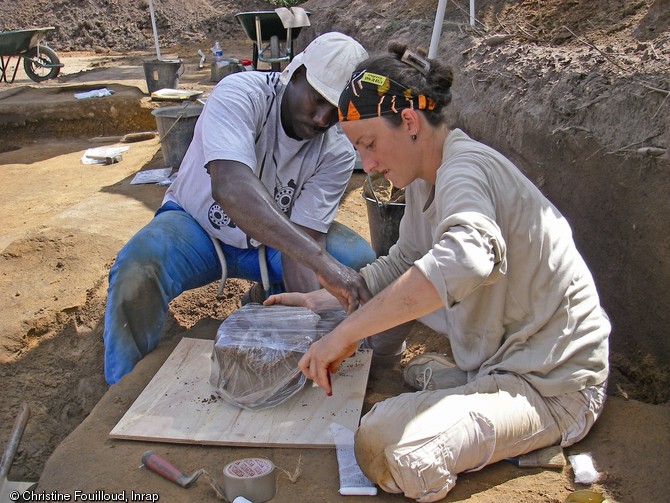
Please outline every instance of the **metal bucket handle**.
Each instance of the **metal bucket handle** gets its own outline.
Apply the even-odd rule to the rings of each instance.
[[[377,197],[375,193],[370,174],[368,172],[367,177],[367,182],[369,186],[373,197],[379,208],[383,205],[382,204]]]
[[[389,206],[385,203],[382,203],[379,199],[375,193],[375,189],[373,185],[372,184],[372,178],[370,177],[370,173],[368,173],[367,180],[368,184],[370,187],[370,192],[372,192],[372,197],[376,198],[375,199],[375,203],[377,203],[377,212],[379,212],[379,217],[384,217],[384,213],[382,211],[382,206]]]
[[[186,103],[182,104],[183,112],[178,113],[173,123],[168,129],[162,137],[162,139],[163,139],[167,138],[172,129],[176,126],[180,119],[181,119],[186,116],[185,112],[189,104],[190,103]]]

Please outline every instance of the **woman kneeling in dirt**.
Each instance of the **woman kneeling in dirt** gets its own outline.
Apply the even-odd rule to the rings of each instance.
[[[364,473],[384,490],[426,502],[441,500],[456,483],[457,474],[554,444],[568,446],[584,438],[600,414],[605,400],[610,324],[602,308],[591,273],[576,248],[566,219],[507,158],[456,129],[449,129],[443,112],[451,99],[452,71],[435,60],[427,60],[397,44],[390,44],[388,54],[372,57],[358,66],[338,104],[343,131],[361,154],[363,170],[380,172],[397,187],[406,187],[406,206],[398,240],[388,254],[360,271],[374,297],[313,345],[298,364],[305,375],[330,393],[329,374],[364,341],[378,354],[401,353],[405,338],[382,332],[417,319],[448,338],[454,355],[421,354],[405,367],[405,381],[420,392],[402,394],[376,404],[362,420],[356,435],[355,454]],[[265,302],[305,306],[317,311],[338,301],[323,290],[306,294],[280,294]]]

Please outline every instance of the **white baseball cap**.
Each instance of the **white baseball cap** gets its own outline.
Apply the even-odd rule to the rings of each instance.
[[[322,35],[313,40],[302,52],[296,55],[282,73],[281,78],[282,82],[288,83],[296,69],[304,65],[306,69],[306,78],[310,85],[329,102],[337,107],[340,95],[349,80],[356,66],[367,58],[368,54],[361,44],[350,37],[338,32],[330,32]]]

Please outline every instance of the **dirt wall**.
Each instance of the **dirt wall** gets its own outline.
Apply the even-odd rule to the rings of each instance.
[[[670,178],[667,161],[642,155],[627,156],[615,155],[589,155],[603,149],[603,144],[583,132],[563,132],[552,134],[546,123],[529,118],[509,124],[507,136],[515,137],[512,144],[499,136],[499,126],[484,118],[487,104],[473,101],[466,111],[458,116],[459,121],[467,131],[502,151],[518,163],[571,223],[575,239],[596,280],[603,305],[612,321],[611,350],[637,362],[649,355],[666,367],[670,360],[670,343],[667,338],[668,310],[663,308],[670,303],[670,293],[667,288],[670,272],[668,261],[670,223],[665,217]]]
[[[670,299],[669,220],[670,160],[666,151],[670,143],[669,96],[670,24],[667,0],[651,2],[589,2],[545,1],[540,8],[535,1],[477,1],[477,24],[470,28],[466,11],[450,3],[446,10],[438,52],[456,70],[451,109],[451,123],[510,157],[570,221],[576,241],[597,282],[603,305],[613,322],[611,342],[614,384],[627,388],[634,379],[637,383],[635,397],[652,402],[665,402],[670,398],[668,375],[670,367],[670,341],[667,337]],[[353,2],[343,11],[341,2],[312,0],[304,5],[321,14],[303,39],[334,28],[359,38],[369,50],[383,50],[389,38],[399,38],[419,46],[430,47],[436,3],[418,2],[402,6],[386,2]],[[510,36],[500,44],[491,37],[502,34]]]

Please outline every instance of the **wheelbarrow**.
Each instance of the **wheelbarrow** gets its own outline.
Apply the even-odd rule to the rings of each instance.
[[[41,41],[48,32],[55,31],[55,26],[13,31],[0,32],[0,82],[12,83],[15,79],[19,65],[18,59],[10,77],[10,62],[14,56],[22,59],[25,72],[30,79],[36,82],[40,82],[57,77],[63,65],[54,50]]]
[[[281,63],[290,62],[294,57],[293,45],[294,41],[298,36],[302,28],[310,25],[308,16],[312,13],[304,9],[294,7],[290,9],[284,8],[279,8],[274,11],[260,11],[244,12],[236,14],[236,18],[253,44],[252,64],[254,69],[258,69],[258,62],[270,63],[272,71],[281,71]]]

